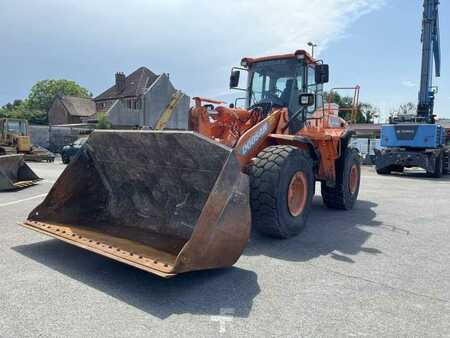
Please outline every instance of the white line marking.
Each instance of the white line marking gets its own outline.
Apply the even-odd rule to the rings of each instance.
[[[46,193],[44,194],[42,194],[34,196],[24,199],[14,201],[2,204],[0,204],[0,207],[4,207],[20,203],[35,199],[44,197],[48,194]]]

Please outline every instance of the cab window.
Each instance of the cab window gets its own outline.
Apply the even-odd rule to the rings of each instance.
[[[26,125],[23,121],[9,120],[7,122],[7,132],[12,134],[26,136],[27,132],[26,129]]]
[[[283,107],[287,107],[290,112],[295,112],[298,104],[298,92],[303,89],[304,69],[304,64],[295,59],[290,59],[286,60],[274,60],[256,63],[251,69],[251,80],[249,88],[249,106],[261,103],[271,103],[275,106]]]
[[[316,95],[315,105],[308,108],[308,113],[312,113],[319,108],[323,107],[323,84],[318,85],[316,82],[315,75],[315,68],[310,66],[308,68],[308,93],[312,93]]]

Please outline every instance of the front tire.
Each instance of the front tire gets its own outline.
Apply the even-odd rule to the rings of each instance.
[[[307,151],[292,146],[282,145],[267,147],[256,157],[254,165],[250,169],[250,201],[252,213],[252,225],[260,232],[268,236],[285,239],[292,237],[300,233],[306,225],[310,210],[313,197],[314,185],[313,162]]]
[[[353,208],[359,194],[361,170],[360,159],[358,152],[352,148],[346,148],[342,157],[336,161],[336,183],[334,187],[327,186],[326,182],[322,182],[321,189],[322,196],[324,203],[328,208],[344,210],[349,210]]]

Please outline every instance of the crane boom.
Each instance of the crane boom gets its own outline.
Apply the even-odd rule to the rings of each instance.
[[[446,143],[446,135],[444,127],[435,121],[434,108],[434,100],[436,92],[433,86],[433,66],[435,66],[435,75],[439,78],[441,70],[441,57],[439,23],[439,0],[423,0],[424,8],[422,26],[422,64],[419,97],[416,117],[409,115],[390,118],[390,124],[384,125],[381,129],[381,140],[380,145],[385,148],[376,153],[376,169],[378,174],[388,174],[392,171],[402,171],[406,168],[419,167],[425,169],[430,176],[438,178],[450,172],[450,148]]]
[[[424,7],[422,29],[422,65],[418,109],[418,117],[424,118],[428,122],[434,121],[433,115],[434,105],[434,97],[435,93],[433,89],[433,61],[434,61],[436,77],[440,77],[441,60],[439,22],[439,13],[438,8],[439,4],[439,0],[424,0]]]

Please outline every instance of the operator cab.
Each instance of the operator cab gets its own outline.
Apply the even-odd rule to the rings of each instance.
[[[5,119],[0,119],[0,137],[1,139],[5,139],[9,136],[13,135],[16,136],[27,136],[28,134],[28,125],[26,120],[3,118]]]
[[[247,108],[261,107],[266,115],[274,108],[287,108],[288,114],[290,118],[302,108],[299,101],[299,95],[309,93],[314,95],[315,99],[311,105],[305,108],[307,110],[305,114],[299,114],[294,119],[299,121],[293,121],[292,125],[294,129],[300,129],[308,115],[312,114],[319,108],[323,107],[323,83],[328,82],[328,65],[320,64],[304,51],[300,50],[292,54],[287,54],[268,57],[256,58],[246,58],[242,59],[241,64],[242,68],[233,68],[230,79],[230,88],[237,88],[239,82],[240,70],[248,71],[248,79],[246,91],[246,104]]]

